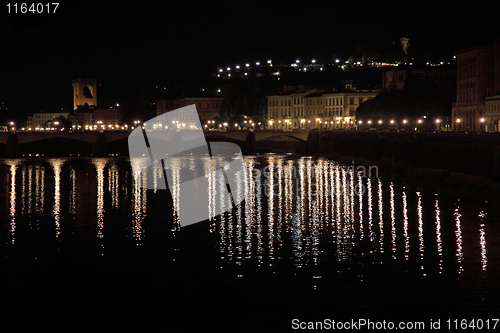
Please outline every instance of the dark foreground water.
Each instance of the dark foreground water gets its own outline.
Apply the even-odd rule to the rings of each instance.
[[[116,331],[133,328],[141,330],[180,331],[192,328],[229,328],[233,331],[243,331],[249,328],[289,330],[294,318],[302,321],[349,320],[421,321],[427,324],[440,319],[442,327],[447,319],[498,319],[500,311],[500,213],[498,197],[485,200],[458,197],[450,190],[421,186],[413,181],[392,179],[371,171],[341,165],[334,161],[285,155],[245,157],[245,185],[249,194],[243,203],[215,219],[180,228],[172,197],[168,190],[147,190],[136,185],[129,160],[122,158],[68,158],[0,159],[0,266],[2,305],[0,329],[5,327],[40,329],[45,326],[66,331]],[[204,161],[185,157],[168,164],[168,172],[203,167]],[[207,205],[229,207],[230,199],[217,194],[221,184],[209,183]],[[158,172],[149,182],[162,182]]]

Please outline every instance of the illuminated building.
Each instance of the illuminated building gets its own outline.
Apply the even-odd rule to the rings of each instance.
[[[109,126],[115,126],[121,124],[122,119],[123,115],[123,110],[119,108],[112,108],[106,109],[93,109],[93,125],[99,124],[109,128]]]
[[[60,112],[52,113],[45,113],[42,112],[38,113],[33,113],[33,115],[28,117],[27,126],[29,128],[34,128],[32,129],[46,127],[48,123],[52,123],[53,120],[60,117],[64,117],[64,119],[68,119],[69,113]]]
[[[453,103],[452,112],[452,129],[460,131],[477,131],[484,130],[484,123],[488,123],[488,131],[493,128],[491,121],[494,121],[492,117],[485,118],[485,102],[487,98],[498,92],[494,91],[495,79],[495,66],[498,62],[495,61],[495,47],[491,45],[474,47],[459,51],[455,54],[457,63],[457,92],[456,103]]]
[[[483,126],[482,130],[489,132],[495,131],[496,132],[500,131],[500,41],[493,46],[494,50],[494,69],[489,68],[494,72],[494,85],[492,90],[485,90],[485,112],[483,122],[480,121],[480,126]]]
[[[72,80],[73,90],[73,99],[74,103],[73,110],[77,110],[79,106],[85,106],[83,105],[92,106],[97,105],[97,85],[95,79],[86,79],[78,78]]]
[[[155,101],[156,107],[156,114],[157,116],[169,111],[170,111],[186,106],[194,104],[197,109],[199,117],[201,121],[215,118],[218,114],[224,99],[223,97],[180,97],[182,98],[170,99],[159,99]]]
[[[268,100],[268,116],[270,129],[322,129],[351,128],[355,127],[355,111],[360,104],[376,96],[381,91],[377,90],[367,90],[357,89],[350,84],[346,84],[344,89],[338,90],[333,89],[327,90],[307,90],[291,92],[289,91],[284,91],[276,95],[267,96]]]

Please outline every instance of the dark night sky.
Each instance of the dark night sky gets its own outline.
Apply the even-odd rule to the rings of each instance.
[[[211,2],[179,2],[165,1],[162,5],[152,2],[118,2],[81,1],[72,5],[62,2],[57,15],[17,14],[6,14],[7,9],[3,6],[0,21],[0,101],[39,95],[54,100],[63,95],[71,97],[71,77],[97,77],[101,82],[114,87],[108,91],[127,91],[126,87],[150,86],[199,72],[214,73],[217,65],[228,65],[266,59],[306,57],[348,53],[360,45],[385,45],[402,37],[410,38],[410,49],[416,53],[424,53],[438,60],[445,57],[450,58],[454,51],[492,39],[500,34],[493,8],[474,9],[471,5],[427,5],[423,3],[400,2],[399,7],[384,6],[377,2],[367,5],[360,2],[304,2],[300,5],[295,2],[235,2],[231,4]]]

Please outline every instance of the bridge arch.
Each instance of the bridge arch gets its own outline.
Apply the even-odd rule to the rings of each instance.
[[[209,141],[230,141],[239,144],[242,149],[243,154],[255,154],[256,150],[257,142],[260,141],[275,137],[283,136],[299,140],[300,143],[299,152],[303,153],[307,153],[310,149],[309,145],[311,132],[310,130],[296,130],[292,131],[282,130],[262,130],[252,131],[232,130],[234,131],[218,132],[205,132],[205,138]]]
[[[21,143],[17,142],[16,153],[17,156],[39,156],[37,155],[46,156],[92,156],[94,151],[94,144],[83,140],[55,136],[53,137],[47,137],[37,140]]]

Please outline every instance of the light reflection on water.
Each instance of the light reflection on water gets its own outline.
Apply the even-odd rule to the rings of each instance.
[[[201,232],[219,234],[218,252],[221,266],[240,279],[256,273],[255,267],[268,267],[273,274],[288,275],[304,274],[328,284],[328,277],[344,272],[348,263],[367,265],[389,265],[393,262],[400,262],[405,271],[420,277],[468,273],[471,280],[480,273],[491,279],[498,278],[498,269],[491,268],[500,261],[500,250],[494,241],[499,235],[498,218],[486,202],[477,211],[474,205],[454,196],[384,178],[368,178],[361,172],[330,160],[271,155],[246,158],[242,186],[231,190],[236,199],[248,191],[247,199],[232,210],[212,219]],[[89,240],[101,255],[114,246],[113,241],[104,242],[105,238],[130,237],[136,247],[149,240],[146,219],[157,224],[169,224],[172,235],[181,232],[176,208],[180,195],[180,176],[183,170],[195,171],[199,167],[208,175],[221,161],[186,157],[168,160],[163,171],[161,163],[154,165],[150,174],[133,175],[128,160],[114,158],[21,160],[17,159],[0,160],[2,173],[1,214],[7,232],[2,233],[5,246],[15,246],[26,234],[23,230],[41,228],[52,230],[49,237],[58,238],[78,237]],[[219,194],[226,185],[222,180],[210,179],[206,190],[209,212],[232,206],[231,197]],[[159,206],[155,198],[164,191],[164,171],[172,174],[173,186],[172,201]],[[106,224],[117,218],[123,231],[118,237]],[[153,182],[155,190],[147,190],[137,185]],[[51,220],[52,227],[42,224],[40,216]],[[362,281],[364,273],[362,269],[355,275]]]

